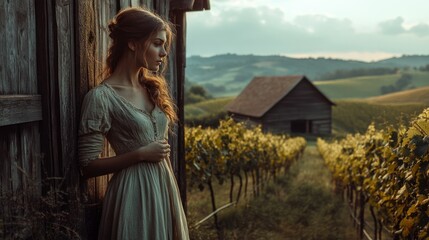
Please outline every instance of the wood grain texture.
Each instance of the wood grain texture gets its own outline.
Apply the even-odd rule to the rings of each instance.
[[[18,89],[18,65],[17,52],[18,50],[16,14],[16,3],[19,1],[7,1],[5,7],[7,15],[5,23],[5,32],[4,32],[6,39],[6,67],[6,76],[7,76],[3,90],[3,94],[16,94]]]
[[[35,5],[34,1],[18,0],[16,1],[0,1],[0,8],[0,102],[0,179],[1,197],[8,197],[0,210],[2,221],[9,224],[3,231],[3,237],[8,238],[12,234],[23,230],[23,226],[13,225],[17,218],[27,215],[31,203],[32,196],[39,197],[41,193],[39,186],[41,185],[41,166],[40,162],[41,156],[39,126],[42,115],[42,98],[38,91],[38,77],[36,69],[36,36]],[[16,202],[23,203],[18,205]]]
[[[7,82],[5,81],[6,77],[6,71],[7,55],[6,30],[6,20],[7,16],[6,11],[6,1],[0,1],[0,62],[3,64],[0,64],[0,79],[3,81],[0,81],[0,94],[6,94],[7,88],[6,90]]]
[[[41,95],[0,95],[0,126],[3,126],[28,122],[43,120],[42,119]]]

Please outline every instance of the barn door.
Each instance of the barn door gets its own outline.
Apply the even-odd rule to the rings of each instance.
[[[39,183],[41,179],[40,169],[42,158],[40,147],[40,136],[39,125],[42,118],[42,111],[41,96],[38,90],[36,63],[36,26],[34,1],[22,0],[15,1],[0,1],[0,123],[0,203],[0,239],[9,238],[14,234],[29,236],[28,219],[20,219],[30,211],[32,199],[41,195],[41,189]]]

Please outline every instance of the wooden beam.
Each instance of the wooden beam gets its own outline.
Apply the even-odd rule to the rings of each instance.
[[[37,121],[42,120],[42,114],[41,95],[0,95],[0,126],[16,124]]]

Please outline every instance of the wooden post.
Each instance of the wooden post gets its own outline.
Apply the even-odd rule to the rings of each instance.
[[[185,77],[186,55],[186,13],[182,11],[175,11],[175,17],[174,22],[176,25],[176,43],[177,83],[177,96],[178,116],[179,120],[178,135],[178,146],[177,167],[177,175],[178,183],[183,204],[185,212],[187,212],[186,182],[185,153],[184,123],[184,91]]]

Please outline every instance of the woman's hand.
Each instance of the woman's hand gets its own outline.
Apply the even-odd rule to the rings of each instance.
[[[149,144],[140,148],[136,151],[138,151],[139,158],[141,161],[152,162],[157,162],[161,161],[167,157],[169,155],[170,151],[170,146],[167,141],[168,140],[159,140],[161,141],[156,141]]]

